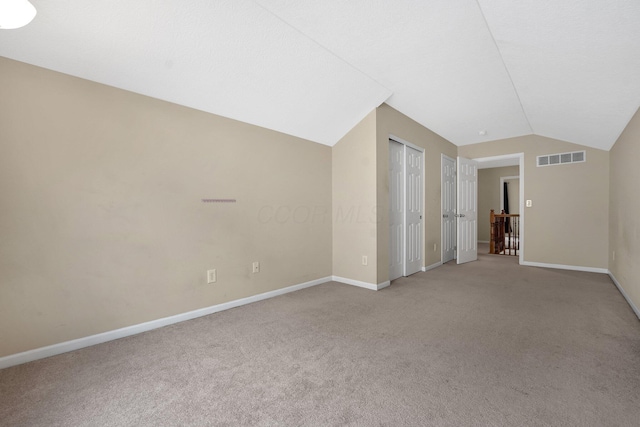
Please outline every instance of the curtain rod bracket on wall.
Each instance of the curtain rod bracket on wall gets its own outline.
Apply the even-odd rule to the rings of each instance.
[[[236,199],[202,199],[202,202],[205,203],[236,203]]]

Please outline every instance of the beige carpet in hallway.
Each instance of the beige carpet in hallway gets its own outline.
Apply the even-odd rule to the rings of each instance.
[[[570,426],[640,426],[640,323],[606,275],[518,266],[513,258],[483,255],[478,262],[458,266],[450,263],[432,271],[397,280],[389,288],[375,292],[333,282],[154,331],[0,371],[0,426],[112,426],[299,425]]]

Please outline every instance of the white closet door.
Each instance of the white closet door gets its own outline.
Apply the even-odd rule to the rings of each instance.
[[[390,268],[389,272],[390,280],[396,279],[400,277],[404,274],[405,265],[404,260],[404,214],[405,210],[404,183],[404,145],[390,140],[389,143],[389,199],[390,210],[389,221],[390,251],[389,255],[390,259]]]
[[[423,198],[424,191],[423,188],[423,153],[406,145],[405,148],[405,174],[406,182],[405,186],[406,192],[405,251],[405,276],[410,275],[422,270],[423,244],[422,240],[423,232],[422,222]]]

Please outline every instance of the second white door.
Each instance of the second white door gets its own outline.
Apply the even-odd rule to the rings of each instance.
[[[477,260],[477,162],[466,158],[458,157],[457,168],[457,258],[457,263],[459,264]]]
[[[456,161],[443,155],[442,158],[442,252],[442,262],[445,263],[455,258],[456,238],[456,171]]]
[[[422,266],[422,254],[423,250],[422,239],[423,232],[422,223],[423,195],[423,153],[405,145],[405,186],[406,190],[405,213],[405,236],[405,276],[413,274],[421,270]]]

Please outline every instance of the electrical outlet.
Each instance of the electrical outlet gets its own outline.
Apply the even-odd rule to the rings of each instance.
[[[258,262],[253,262],[253,273],[259,273],[260,269],[260,263]]]
[[[526,207],[532,207],[532,200],[526,200]]]
[[[363,257],[362,255],[362,265],[367,266],[368,264],[368,258],[365,254]]]
[[[207,282],[208,284],[213,283],[217,281],[217,276],[216,269],[212,269],[207,271]]]

